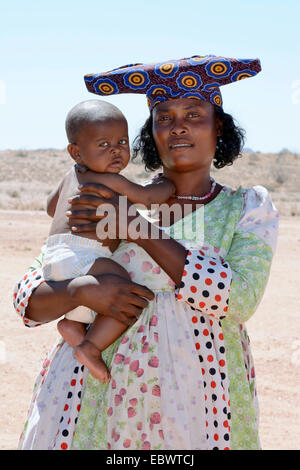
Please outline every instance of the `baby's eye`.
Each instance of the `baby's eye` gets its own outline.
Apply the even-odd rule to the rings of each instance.
[[[118,142],[122,145],[126,145],[127,143],[127,139],[122,139]]]
[[[106,142],[102,142],[98,145],[102,147],[106,147],[110,144],[109,143],[105,141]]]

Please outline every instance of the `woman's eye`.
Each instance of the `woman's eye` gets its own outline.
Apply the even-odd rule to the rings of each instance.
[[[169,119],[169,116],[167,115],[163,116],[160,116],[158,119],[159,122],[166,121]]]

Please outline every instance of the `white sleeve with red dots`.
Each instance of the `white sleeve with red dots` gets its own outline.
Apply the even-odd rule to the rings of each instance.
[[[188,252],[185,264],[185,268],[183,272],[179,292],[176,294],[177,300],[184,300],[194,308],[206,314],[219,319],[225,316],[228,309],[228,303],[230,287],[232,276],[231,270],[227,262],[222,262],[216,258],[205,255],[202,250],[192,250]]]
[[[42,324],[26,318],[25,314],[26,310],[30,297],[32,293],[39,285],[45,281],[43,277],[43,273],[41,267],[34,270],[30,269],[27,272],[19,281],[15,286],[13,294],[13,304],[17,314],[22,318],[25,326],[32,327],[36,327]]]
[[[245,191],[243,209],[232,239],[230,248],[224,259],[220,260],[209,257],[199,250],[190,250],[188,253],[180,287],[175,293],[177,300],[186,302],[192,307],[204,313],[220,319],[224,317],[237,322],[242,323],[248,320],[256,310],[261,300],[268,281],[272,260],[276,246],[278,231],[278,212],[274,206],[267,190],[261,186],[256,186]]]

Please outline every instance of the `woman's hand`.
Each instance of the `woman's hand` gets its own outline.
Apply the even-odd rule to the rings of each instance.
[[[77,305],[84,305],[105,316],[110,316],[127,325],[133,325],[146,306],[149,300],[153,300],[154,296],[153,292],[146,287],[135,283],[113,274],[105,274],[100,276],[83,276],[76,279],[76,285],[74,295]]]
[[[68,200],[72,207],[67,213],[70,221],[69,223],[74,233],[80,233],[97,232],[97,236],[100,241],[119,238],[129,240],[128,227],[131,221],[139,215],[134,205],[133,206],[127,198],[117,193],[103,185],[95,183],[87,183],[79,187],[81,193]],[[89,206],[89,209],[82,206]]]

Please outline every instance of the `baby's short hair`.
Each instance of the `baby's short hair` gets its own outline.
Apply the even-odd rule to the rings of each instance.
[[[126,119],[122,112],[115,106],[103,100],[87,100],[75,105],[69,112],[66,117],[65,126],[67,136],[69,143],[76,143],[77,136],[84,126],[91,125],[102,122],[106,120],[126,120]]]

